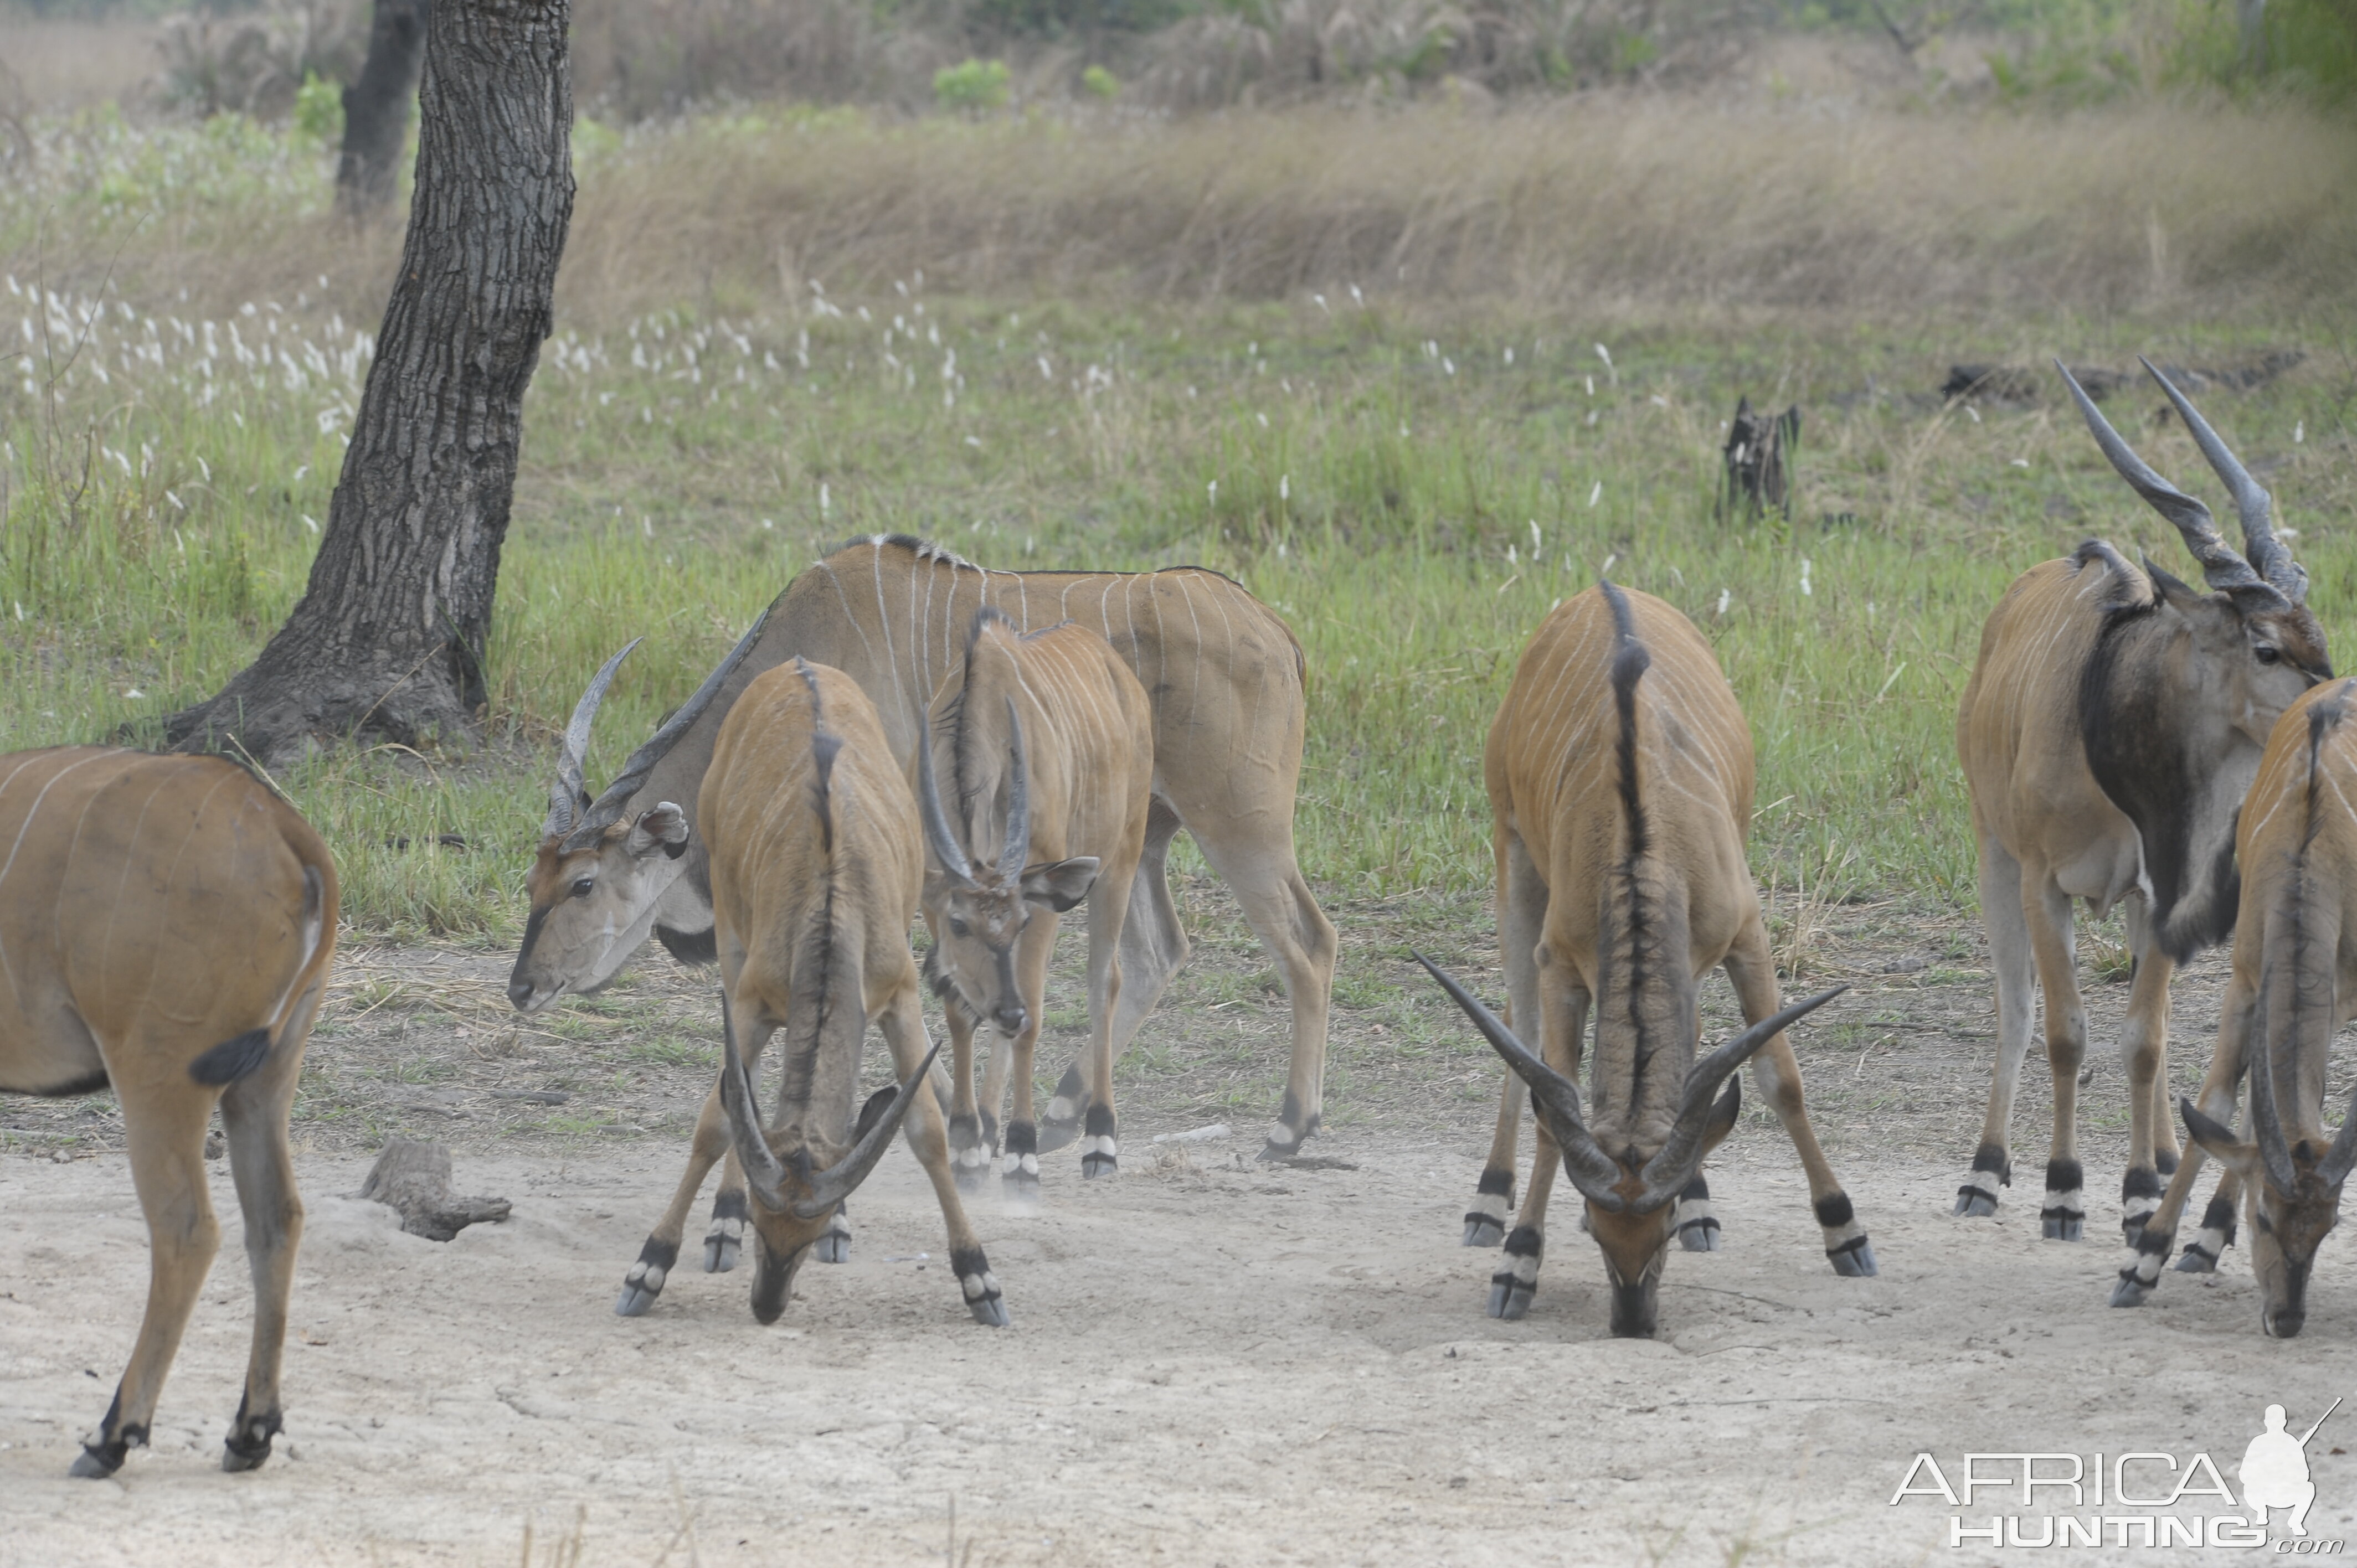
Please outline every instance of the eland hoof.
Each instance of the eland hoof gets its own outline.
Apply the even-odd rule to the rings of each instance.
[[[637,1283],[628,1283],[622,1288],[615,1303],[613,1310],[616,1316],[623,1317],[638,1317],[645,1315],[659,1297],[660,1290],[651,1290]]]
[[[1828,1254],[1833,1269],[1838,1276],[1855,1278],[1876,1277],[1878,1273],[1878,1266],[1870,1244],[1861,1237],[1857,1243]]]
[[[1716,1219],[1705,1219],[1685,1223],[1679,1228],[1677,1234],[1682,1250],[1691,1252],[1713,1252],[1720,1250],[1721,1228]]]
[[[2150,1292],[2134,1274],[2132,1271],[2124,1271],[2115,1283],[2109,1299],[2109,1306],[2115,1308],[2129,1308],[2143,1305]]]
[[[2077,1242],[2083,1239],[2083,1216],[2066,1213],[2049,1213],[2041,1217],[2041,1239]]]
[[[2215,1273],[2218,1260],[2197,1243],[2188,1247],[2174,1266],[2177,1272],[2191,1273]]]
[[[85,1445],[70,1466],[69,1475],[75,1478],[98,1479],[111,1478],[120,1468],[124,1460],[118,1456],[111,1462]]]
[[[1011,1319],[1002,1298],[994,1296],[971,1302],[968,1305],[974,1321],[983,1326],[1004,1327],[1010,1326]]]
[[[1492,1280],[1486,1308],[1489,1317],[1507,1321],[1518,1321],[1526,1316],[1534,1294],[1534,1285],[1513,1280]]]
[[[734,1271],[739,1257],[741,1249],[741,1235],[727,1235],[715,1232],[705,1238],[703,1262],[704,1271],[707,1273],[723,1273]]]
[[[1494,1248],[1501,1245],[1506,1230],[1501,1219],[1487,1214],[1469,1213],[1466,1216],[1462,1242],[1465,1247]]]
[[[1996,1197],[1973,1187],[1960,1189],[1953,1212],[1955,1216],[1974,1218],[1986,1218],[1996,1215],[1997,1205]]]

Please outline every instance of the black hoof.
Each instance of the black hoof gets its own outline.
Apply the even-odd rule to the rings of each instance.
[[[2049,1211],[2041,1215],[2041,1239],[2075,1242],[2083,1240],[2083,1216],[2067,1212]]]
[[[633,1317],[644,1315],[659,1296],[676,1261],[678,1246],[650,1237],[642,1246],[640,1256],[630,1268],[613,1308],[616,1316]]]
[[[1115,1116],[1110,1105],[1097,1104],[1088,1107],[1085,1122],[1085,1135],[1082,1141],[1082,1169],[1084,1177],[1110,1177],[1117,1173],[1117,1131]]]
[[[748,1219],[747,1199],[745,1193],[722,1191],[716,1198],[712,1222],[704,1244],[703,1267],[705,1273],[732,1272],[738,1260]]]
[[[96,1479],[111,1477],[120,1469],[126,1453],[121,1445],[111,1445],[113,1454],[111,1458],[86,1445],[70,1466],[70,1476],[73,1477]]]
[[[1997,1200],[1994,1195],[1968,1186],[1959,1189],[1953,1213],[1959,1217],[1984,1218],[1995,1216],[1997,1208]]]
[[[1878,1276],[1878,1265],[1867,1238],[1862,1236],[1839,1249],[1828,1253],[1829,1260],[1837,1276],[1856,1278]]]
[[[1720,1250],[1721,1227],[1715,1218],[1706,1217],[1682,1223],[1678,1228],[1677,1238],[1683,1250],[1692,1252],[1711,1252]]]
[[[1506,1230],[1502,1219],[1482,1212],[1468,1212],[1464,1218],[1463,1245],[1467,1247],[1493,1248],[1501,1244]]]
[[[1493,1274],[1487,1307],[1489,1316],[1504,1320],[1519,1320],[1526,1315],[1534,1294],[1543,1251],[1543,1237],[1530,1226],[1516,1227],[1504,1244],[1503,1266]]]
[[[963,1296],[974,1321],[985,1326],[1006,1327],[1010,1321],[1000,1289],[981,1249],[953,1251],[951,1267],[959,1283]]]
[[[2174,1266],[2177,1272],[2190,1273],[2215,1273],[2218,1259],[2201,1244],[2197,1242],[2188,1246]]]
[[[1067,1146],[1082,1134],[1083,1088],[1077,1064],[1067,1066],[1048,1105],[1039,1129],[1038,1153],[1049,1153]]]
[[[2149,1294],[2148,1289],[2136,1276],[2135,1269],[2131,1267],[2122,1271],[2110,1295],[2109,1305],[2115,1308],[2129,1308],[2141,1306]]]
[[[1084,1178],[1112,1177],[1118,1174],[1117,1157],[1113,1155],[1091,1152],[1082,1155],[1082,1172]]]
[[[820,1262],[830,1264],[844,1264],[850,1261],[850,1240],[849,1235],[830,1231],[819,1238],[812,1246],[813,1256]]]
[[[274,1437],[282,1428],[281,1416],[274,1411],[259,1421],[246,1420],[242,1407],[240,1417],[225,1443],[221,1468],[227,1473],[239,1473],[259,1468],[270,1457]]]

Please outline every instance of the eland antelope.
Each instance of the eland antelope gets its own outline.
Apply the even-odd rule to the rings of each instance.
[[[1070,619],[1103,635],[1146,690],[1156,738],[1152,804],[1120,947],[1124,983],[1110,1030],[1116,1040],[1131,1038],[1189,951],[1166,878],[1168,847],[1183,826],[1229,887],[1275,964],[1292,1005],[1292,1047],[1287,1088],[1263,1155],[1286,1157],[1319,1125],[1335,937],[1295,860],[1293,821],[1305,726],[1305,657],[1285,622],[1232,580],[1198,566],[1134,573],[988,572],[936,545],[897,534],[854,541],[801,573],[770,607],[757,640],[695,713],[640,771],[626,768],[579,827],[544,844],[531,884],[534,922],[569,894],[565,861],[608,826],[625,822],[669,853],[684,844],[683,856],[626,877],[603,875],[594,936],[556,942],[530,926],[511,993],[528,1011],[566,990],[588,991],[608,980],[650,930],[683,961],[710,961],[714,928],[705,852],[690,832],[697,793],[728,705],[753,677],[797,654],[846,671],[873,699],[896,760],[912,766],[931,699],[960,653],[975,609],[988,604],[1026,631]],[[1069,1118],[1051,1101],[1045,1142],[1053,1148],[1079,1134],[1077,1063],[1058,1085]]]
[[[2357,681],[2344,679],[2314,688],[2293,703],[2275,725],[2236,831],[2236,852],[2242,877],[2231,977],[2223,1000],[2217,1048],[2199,1097],[2179,1106],[2193,1144],[2136,1242],[2136,1256],[2121,1272],[2111,1304],[2138,1305],[2157,1283],[2205,1151],[2220,1159],[2228,1175],[2203,1223],[2204,1233],[2231,1229],[2236,1187],[2247,1188],[2253,1267],[2262,1289],[2261,1326],[2269,1337],[2292,1337],[2304,1323],[2306,1289],[2318,1246],[2335,1223],[2343,1185],[2357,1158],[2357,1101],[2335,1134],[2320,1116],[2332,1034],[2357,1011],[2357,726],[2350,724]],[[2232,1133],[2238,1088],[2246,1071],[2250,1081],[2249,1140]]]
[[[1741,1091],[1730,1076],[1746,1059],[1801,1155],[1828,1257],[1838,1274],[1875,1274],[1873,1250],[1811,1128],[1786,1026],[1840,993],[1836,988],[1781,1011],[1772,957],[1744,849],[1755,780],[1749,729],[1706,640],[1669,604],[1606,582],[1563,603],[1540,625],[1522,656],[1487,741],[1484,773],[1493,810],[1500,940],[1511,1002],[1511,1030],[1427,961],[1426,965],[1512,1068],[1472,1219],[1502,1216],[1511,1197],[1522,1082],[1529,1082],[1539,1117],[1530,1191],[1488,1298],[1491,1316],[1521,1318],[1535,1292],[1548,1200],[1557,1162],[1581,1195],[1611,1283],[1610,1331],[1630,1337],[1654,1333],[1658,1279],[1674,1233],[1690,1250],[1713,1250],[1717,1232],[1699,1165],[1734,1124]],[[1698,1062],[1697,980],[1712,967],[1724,966],[1749,1027]],[[1596,1012],[1596,1047],[1586,1111],[1575,1084],[1590,1005]]]
[[[113,1089],[120,1103],[133,1177],[150,1235],[152,1278],[137,1339],[111,1405],[71,1467],[76,1477],[110,1477],[146,1438],[160,1391],[220,1241],[202,1153],[210,1120],[218,1104],[242,1213],[255,1306],[243,1395],[225,1444],[223,1469],[249,1470],[264,1463],[282,1422],[279,1382],[288,1303],[303,1214],[288,1155],[287,1123],[306,1041],[322,995],[336,941],[339,884],[321,837],[262,780],[227,760],[76,746],[0,757],[0,1091],[57,1096]]]
[[[2075,1092],[2087,1039],[2084,1008],[2075,979],[2072,899],[2083,898],[2097,915],[2123,904],[2135,968],[2123,1038],[2132,1117],[2130,1155],[2122,1186],[2124,1231],[2133,1245],[2178,1157],[2166,1100],[2169,985],[2176,966],[2233,930],[2238,897],[2234,824],[2273,724],[2305,690],[2331,675],[2323,629],[2305,605],[2308,575],[2271,531],[2269,499],[2190,402],[2146,363],[2236,504],[2248,558],[2219,538],[2207,508],[2149,468],[2112,427],[2066,370],[2061,371],[2101,449],[2126,482],[2179,530],[2212,591],[2199,592],[2147,560],[2140,571],[2098,539],[2018,577],[1989,618],[1957,717],[1957,742],[1980,851],[1979,894],[1996,973],[1998,1054],[1980,1143],[1954,1207],[1959,1215],[1991,1216],[2010,1176],[2008,1123],[2031,1029],[2034,993],[2042,990],[2055,1109],[2041,1218],[2044,1237],[2075,1241],[2083,1234],[2083,1172],[2076,1150]],[[2231,1238],[2231,1213],[2198,1246],[2211,1262]]]
[[[952,1271],[974,1320],[996,1327],[1008,1321],[999,1288],[957,1196],[941,1110],[923,1084],[935,1055],[922,1021],[919,976],[907,937],[920,900],[924,860],[915,805],[864,692],[844,673],[798,659],[755,680],[729,711],[701,790],[699,815],[710,856],[716,953],[723,982],[724,1063],[715,1105],[707,1099],[688,1174],[667,1219],[677,1226],[725,1136],[748,1180],[759,1256],[750,1294],[753,1315],[765,1325],[780,1316],[802,1258],[825,1238],[845,1197],[863,1181],[913,1110],[908,1141],[932,1184],[948,1229]],[[871,1098],[854,1124],[852,1107],[868,1020],[883,1032],[900,1083]],[[764,1121],[752,1085],[768,1038],[783,1030],[778,1108]]]
[[[922,898],[932,941],[925,969],[947,1005],[957,1101],[951,1133],[961,1174],[978,1174],[986,1158],[985,1132],[972,1098],[972,1038],[977,1021],[996,1024],[1003,1044],[994,1051],[982,1110],[994,1122],[1011,1070],[1016,1099],[1006,1128],[1004,1181],[1018,1197],[1037,1193],[1039,1165],[1032,1064],[1059,918],[1086,897],[1089,908],[1088,986],[1092,1036],[1077,1093],[1059,1089],[1072,1112],[1084,1112],[1083,1176],[1113,1176],[1118,1165],[1112,1064],[1127,1039],[1113,1034],[1123,986],[1120,940],[1146,830],[1156,764],[1152,713],[1144,688],[1101,635],[1071,621],[1023,635],[1003,613],[986,607],[975,610],[963,653],[937,691],[915,758],[920,806],[933,861]],[[937,779],[946,770],[956,807],[945,809]]]

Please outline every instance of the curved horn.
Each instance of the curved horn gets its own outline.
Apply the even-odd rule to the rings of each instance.
[[[1030,817],[1028,795],[1028,768],[1021,721],[1012,695],[1006,699],[1010,728],[1011,762],[1007,784],[1006,815],[999,870],[1002,877],[1010,882],[1019,878],[1027,863],[1030,832]]]
[[[566,833],[585,793],[584,772],[587,747],[596,715],[612,679],[620,663],[643,639],[634,639],[606,661],[589,683],[572,714],[562,740],[557,778],[552,789],[550,811],[542,830],[543,838]]]
[[[918,744],[919,806],[928,843],[944,873],[963,886],[971,886],[974,882],[973,868],[951,827],[940,799],[932,761],[931,726],[929,722],[920,725]]]
[[[863,1182],[881,1157],[915,1101],[942,1047],[937,1041],[912,1074],[899,1085],[890,1105],[836,1165],[805,1176],[811,1195],[793,1199],[789,1206],[795,1216],[804,1219],[821,1219],[833,1213],[836,1207]]]
[[[2288,603],[2279,588],[2261,576],[2217,534],[2206,505],[2179,490],[2144,462],[2110,424],[2070,371],[2058,359],[2055,362],[2097,443],[2116,471],[2150,505],[2175,526],[2203,571],[2205,581],[2213,592],[2253,592]]]
[[[1695,1064],[1686,1077],[1681,1105],[1667,1143],[1644,1166],[1644,1191],[1633,1206],[1641,1212],[1674,1199],[1689,1181],[1706,1152],[1703,1145],[1719,1089],[1731,1074],[1786,1027],[1849,989],[1842,984],[1799,1002],[1750,1026]]]
[[[2273,1058],[2264,1025],[2266,1008],[2261,1006],[2262,1026],[2257,1051],[2245,1061],[2249,1077],[2253,1133],[2267,1177],[2281,1194],[2289,1195],[2296,1187],[2296,1175],[2275,1102]],[[2266,995],[2266,979],[2263,975],[2261,996]]]
[[[651,770],[693,725],[702,718],[716,696],[746,659],[766,625],[770,608],[766,607],[746,633],[697,689],[628,760],[568,834],[563,846],[569,850],[582,847],[619,818]]]
[[[1411,954],[1461,1008],[1505,1061],[1530,1087],[1534,1107],[1561,1150],[1566,1174],[1587,1199],[1607,1212],[1620,1212],[1627,1201],[1612,1189],[1625,1177],[1620,1166],[1600,1149],[1584,1125],[1577,1086],[1534,1054],[1480,1002],[1418,950]]]
[[[2319,1169],[2319,1176],[2329,1185],[2336,1188],[2344,1183],[2352,1169],[2357,1167],[2357,1093],[2353,1093],[2341,1126]]]
[[[2272,497],[2253,478],[2194,406],[2150,360],[2139,355],[2139,361],[2168,396],[2215,472],[2225,483],[2237,510],[2248,560],[2261,576],[2294,607],[2305,603],[2309,575],[2276,538],[2271,525]]]
[[[772,1211],[785,1208],[791,1200],[787,1191],[786,1173],[760,1126],[753,1089],[747,1069],[736,1048],[728,998],[724,991],[722,997],[724,1022],[724,1056],[720,1089],[734,1149],[756,1198]]]

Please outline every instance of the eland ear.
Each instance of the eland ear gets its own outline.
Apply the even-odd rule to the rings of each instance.
[[[2190,1098],[2181,1098],[2179,1104],[2180,1113],[2190,1137],[2204,1152],[2238,1175],[2247,1177],[2259,1166],[2259,1152],[2255,1142],[2238,1142],[2230,1129],[2204,1114]]]
[[[1078,856],[1053,863],[1041,863],[1026,868],[1020,880],[1025,901],[1060,914],[1071,909],[1085,897],[1098,876],[1101,863],[1096,856]]]
[[[690,829],[683,810],[674,803],[662,800],[640,815],[630,830],[626,842],[627,851],[635,857],[645,858],[660,848],[669,858],[677,859],[685,852],[690,835]]]

